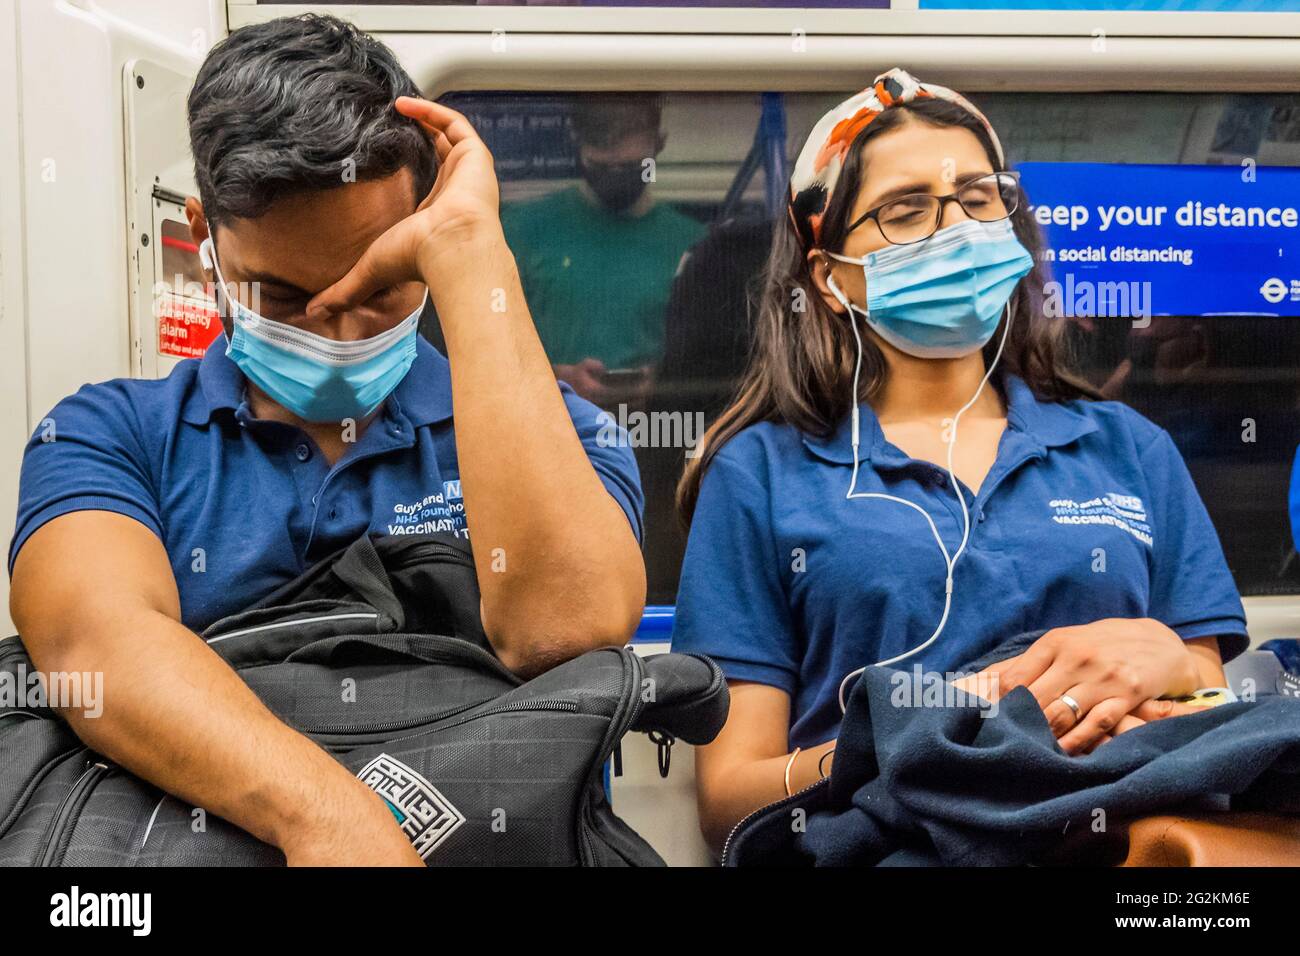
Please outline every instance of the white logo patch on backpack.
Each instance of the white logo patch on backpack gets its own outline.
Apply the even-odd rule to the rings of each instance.
[[[369,762],[357,775],[361,781],[384,799],[421,858],[427,860],[434,850],[465,822],[465,818],[443,794],[418,772],[390,755],[381,753]]]

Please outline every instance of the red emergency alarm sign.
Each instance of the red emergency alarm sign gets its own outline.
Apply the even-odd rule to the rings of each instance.
[[[159,354],[179,358],[201,358],[210,344],[220,335],[222,328],[215,300],[207,292],[206,283],[197,256],[197,246],[179,234],[185,224],[165,221],[161,241],[164,273],[171,278],[158,286],[154,305],[157,327],[157,350]]]

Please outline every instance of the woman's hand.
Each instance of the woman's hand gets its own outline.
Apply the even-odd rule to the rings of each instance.
[[[1181,716],[1204,712],[1205,707],[1176,701],[1155,699],[1144,702],[1135,710],[1121,719],[1113,730],[1100,736],[1095,743],[1078,753],[1089,753],[1120,734],[1154,721],[1176,716]]]
[[[999,696],[1018,686],[1026,686],[1037,700],[1063,749],[1070,753],[1086,753],[1105,737],[1134,727],[1133,721],[1120,725],[1141,706],[1162,697],[1176,697],[1191,693],[1200,685],[1196,660],[1175,632],[1156,620],[1118,618],[1051,630],[1017,657],[995,665],[982,672],[986,680],[995,680]],[[1078,717],[1061,697],[1066,694],[1078,704]]]
[[[316,295],[306,308],[309,315],[343,311],[364,302],[375,292],[401,282],[421,281],[433,288],[439,268],[473,268],[465,259],[472,241],[480,237],[503,241],[499,218],[499,190],[490,153],[465,116],[445,106],[414,97],[399,97],[394,104],[399,113],[417,121],[433,141],[440,164],[434,185],[413,214],[395,224],[375,240],[345,277]]]

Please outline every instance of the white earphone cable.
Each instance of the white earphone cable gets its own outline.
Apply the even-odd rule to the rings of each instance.
[[[1010,302],[1004,308],[1004,330],[995,356],[973,396],[953,417],[950,435],[947,441],[947,469],[951,485],[960,504],[963,517],[963,533],[959,548],[951,557],[929,513],[915,502],[885,493],[856,491],[856,486],[860,465],[860,438],[859,387],[863,350],[857,315],[867,313],[853,305],[838,288],[832,277],[828,275],[828,285],[839,301],[848,308],[857,349],[853,380],[852,430],[853,471],[846,499],[876,498],[894,501],[918,511],[925,519],[941,551],[946,568],[944,610],[935,630],[923,643],[901,654],[876,662],[873,666],[889,666],[930,647],[943,631],[951,612],[955,564],[964,552],[969,539],[970,527],[969,509],[955,474],[953,457],[959,419],[978,399],[1003,353],[1011,323]],[[838,698],[841,712],[846,711],[846,691],[850,682],[865,671],[865,666],[846,674],[839,687]]]

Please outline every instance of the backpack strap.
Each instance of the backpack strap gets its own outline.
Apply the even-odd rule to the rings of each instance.
[[[213,623],[202,635],[208,639],[255,627],[261,630],[276,620],[312,617],[311,631],[320,637],[351,626],[363,633],[404,632],[455,636],[493,653],[481,623],[480,596],[472,553],[467,543],[450,535],[387,535],[367,534],[323,559],[243,611]],[[368,609],[376,612],[371,623],[350,626],[350,614]],[[339,624],[331,623],[331,607],[337,608]],[[320,633],[321,623],[331,628]]]
[[[404,630],[406,623],[406,615],[401,601],[396,594],[385,565],[371,537],[367,535],[358,539],[342,553],[332,567],[333,574],[352,591],[355,596],[393,621],[395,630]]]
[[[297,577],[276,589],[248,607],[244,612],[279,607],[311,601],[332,600],[342,602],[367,604],[383,615],[389,626],[383,630],[401,630],[405,625],[405,615],[401,602],[395,594],[383,561],[370,535],[363,535],[346,547],[331,554],[317,562]]]

